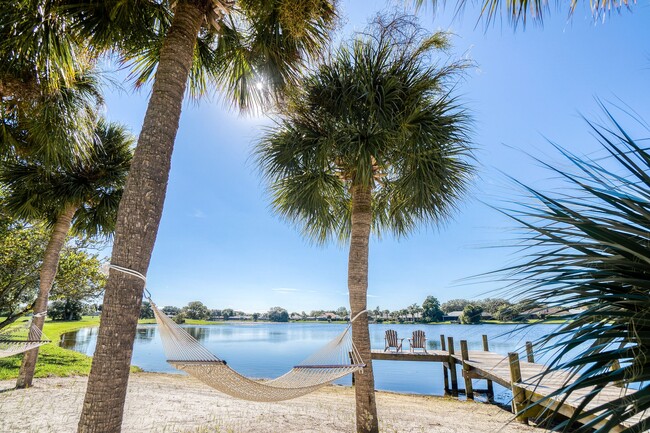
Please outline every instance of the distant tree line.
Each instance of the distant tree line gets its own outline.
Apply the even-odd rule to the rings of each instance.
[[[451,320],[447,314],[458,312],[463,313],[452,319],[464,324],[480,323],[486,313],[489,318],[500,321],[521,321],[526,319],[529,311],[542,306],[529,302],[513,303],[503,298],[490,298],[478,300],[455,299],[440,303],[435,296],[427,296],[421,305],[414,303],[405,308],[394,310],[382,309],[378,306],[369,312],[369,317],[377,323],[388,321],[402,323],[433,323]],[[178,323],[183,323],[187,320],[221,321],[238,320],[281,322],[298,321],[350,321],[349,310],[345,307],[328,310],[315,310],[289,313],[284,307],[271,307],[267,312],[248,313],[230,308],[218,309],[211,309],[199,301],[191,301],[185,307],[167,306],[160,309]],[[87,287],[87,289],[74,291],[71,287],[63,292],[62,296],[50,303],[48,316],[55,320],[81,320],[81,316],[101,313],[102,306],[87,301],[99,293],[100,285],[81,286],[78,281],[82,278],[88,278],[88,270],[78,266],[81,262],[72,260],[72,264],[77,266],[80,274],[78,278],[70,269],[62,275],[68,275],[71,280],[70,284],[79,287]],[[149,302],[143,301],[141,306],[140,319],[154,319],[154,314]],[[93,263],[91,275],[100,275],[95,278],[102,282],[104,277],[99,274],[97,265]],[[63,259],[63,267],[69,267]]]
[[[492,319],[500,321],[512,321],[523,320],[526,316],[526,312],[539,306],[529,301],[514,303],[502,298],[489,298],[477,300],[459,299],[454,299],[441,303],[435,296],[427,296],[421,306],[416,303],[412,304],[405,308],[392,311],[378,307],[371,311],[371,315],[376,322],[391,321],[402,323],[406,322],[417,323],[429,323],[450,320],[450,314],[460,312],[459,316],[452,316],[453,320],[457,320],[464,324],[479,323],[485,314]]]
[[[289,315],[287,310],[281,307],[274,307],[264,314],[256,313],[248,314],[242,311],[234,310],[230,308],[218,309],[210,309],[206,305],[199,301],[193,301],[188,303],[185,307],[165,306],[160,310],[178,323],[184,323],[187,319],[192,320],[199,320],[214,321],[223,320],[225,321],[233,319],[258,321],[259,319],[275,322],[289,322]],[[154,319],[154,314],[149,302],[143,301],[140,312],[140,319]]]
[[[503,298],[490,298],[477,300],[455,299],[440,303],[435,296],[427,296],[421,305],[414,303],[405,308],[394,310],[382,309],[378,306],[373,310],[369,311],[369,317],[377,323],[388,321],[402,323],[432,323],[453,320],[465,324],[479,323],[486,316],[497,321],[514,321],[523,320],[526,316],[526,312],[538,306],[529,302],[513,303]],[[167,306],[163,307],[162,311],[179,323],[184,323],[186,319],[215,321],[240,320],[281,322],[296,321],[337,321],[350,320],[349,311],[346,307],[328,310],[315,310],[289,313],[286,309],[279,307],[270,308],[267,312],[250,314],[229,308],[221,309],[211,309],[198,300],[188,303],[185,307]],[[140,319],[150,319],[154,317],[149,302],[142,302]],[[447,315],[458,312],[462,313],[451,317]]]

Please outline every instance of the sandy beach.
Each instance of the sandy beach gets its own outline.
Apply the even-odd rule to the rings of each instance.
[[[354,392],[350,387],[329,386],[299,399],[277,403],[258,403],[236,400],[222,394],[187,376],[151,373],[131,374],[126,404],[123,432],[217,433],[324,432],[354,432]],[[512,415],[506,410],[490,404],[460,401],[450,398],[408,395],[379,392],[377,397],[381,431],[390,433],[407,432],[430,433],[444,433],[478,431],[486,433],[542,432],[546,430],[521,425],[511,421]],[[53,432],[60,433],[75,432],[87,381],[84,377],[36,379],[34,388],[26,390],[13,390],[14,381],[0,381],[0,432],[40,433]]]

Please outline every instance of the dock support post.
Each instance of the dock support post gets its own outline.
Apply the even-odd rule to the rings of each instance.
[[[443,378],[444,388],[445,394],[449,393],[449,386],[448,369],[443,362]],[[446,351],[446,345],[445,336],[441,334],[440,337],[441,349],[442,351]]]
[[[355,385],[355,376],[354,372],[351,376],[351,386],[354,387]],[[349,352],[350,363],[353,364],[355,364],[354,358],[352,352]]]
[[[463,374],[465,385],[466,396],[468,400],[474,400],[474,395],[473,391],[472,380],[470,376],[470,367],[467,361],[469,360],[468,351],[467,341],[462,339],[460,343],[461,351]]]
[[[488,399],[491,403],[494,399],[494,394],[493,383],[492,381],[488,379],[487,382],[487,389]],[[489,352],[488,336],[484,334],[482,335],[483,345],[483,349],[485,352]]]
[[[527,356],[527,360],[529,363],[533,363],[535,362],[534,359],[533,346],[532,342],[528,341],[525,343]]]
[[[449,361],[448,359],[450,374],[452,390],[452,396],[458,396],[458,383],[455,358],[453,357],[454,353],[454,344],[453,337],[448,337],[448,343]]]
[[[511,352],[508,354],[511,379],[511,386],[513,397],[512,405],[517,421],[528,425],[528,418],[523,414],[519,414],[526,406],[525,390],[518,385],[522,380],[519,358],[518,352]]]

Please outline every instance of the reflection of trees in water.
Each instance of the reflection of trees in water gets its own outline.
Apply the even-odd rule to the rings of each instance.
[[[94,341],[98,331],[98,328],[92,327],[94,328],[84,328],[74,331],[62,334],[60,339],[59,346],[65,349],[72,350],[82,353],[87,354],[91,343]]]
[[[280,343],[288,341],[290,338],[289,334],[285,331],[277,331],[273,330],[275,331],[270,331],[268,334],[268,339],[272,342],[276,343]]]
[[[210,333],[207,327],[188,327],[184,329],[194,338],[198,341],[203,341],[207,339]]]
[[[138,327],[137,329],[136,338],[140,343],[144,344],[148,344],[152,342],[156,334],[156,327]]]

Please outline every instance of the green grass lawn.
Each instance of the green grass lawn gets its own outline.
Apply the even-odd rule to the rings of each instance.
[[[99,326],[99,317],[85,317],[80,321],[46,321],[43,332],[52,343],[41,346],[39,352],[39,356],[35,372],[35,377],[89,375],[92,358],[77,352],[60,348],[58,344],[61,334],[82,328]],[[0,358],[0,380],[17,378],[22,358],[22,354],[12,357]],[[136,367],[132,367],[132,371],[141,371]]]

